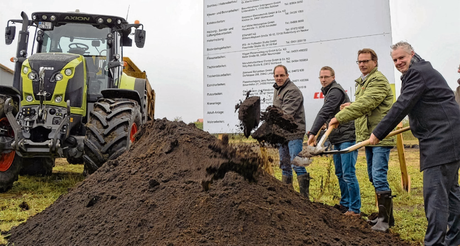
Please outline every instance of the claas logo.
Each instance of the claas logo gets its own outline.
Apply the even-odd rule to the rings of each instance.
[[[324,97],[323,93],[321,92],[315,92],[314,95],[314,99],[323,99]]]
[[[324,94],[321,92],[315,92],[314,95],[314,99],[324,99]],[[345,90],[346,93],[349,93],[347,92],[349,91]]]

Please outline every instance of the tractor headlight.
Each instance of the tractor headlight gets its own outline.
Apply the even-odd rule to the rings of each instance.
[[[57,73],[55,77],[56,81],[61,81],[63,79],[63,75],[61,73]]]
[[[51,21],[55,21],[56,19],[56,18],[53,14],[50,19]]]
[[[23,69],[23,73],[26,74],[27,74],[29,70],[28,67],[24,66]]]
[[[28,78],[31,80],[36,80],[37,78],[38,77],[36,73],[32,71],[32,72],[29,73]]]
[[[105,21],[101,18],[97,18],[99,19],[97,20],[99,24],[101,24]]]
[[[62,102],[62,95],[59,95],[55,97],[55,102],[58,103]]]
[[[72,75],[72,69],[68,68],[64,70],[66,71],[64,72],[66,76],[68,76]]]
[[[26,101],[31,102],[33,101],[33,99],[32,95],[27,95],[26,97]]]

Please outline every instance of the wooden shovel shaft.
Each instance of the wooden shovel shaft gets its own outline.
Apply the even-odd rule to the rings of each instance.
[[[325,142],[328,137],[334,128],[335,127],[329,127],[325,133],[321,138],[317,145],[318,148],[324,147]]]
[[[366,146],[370,144],[369,138],[368,140],[366,140],[351,146],[345,149],[336,151],[334,150],[322,152],[325,154],[326,154],[347,153],[358,149],[364,146]],[[391,132],[384,138],[388,138],[406,131],[409,130],[410,130],[410,126],[408,126]]]

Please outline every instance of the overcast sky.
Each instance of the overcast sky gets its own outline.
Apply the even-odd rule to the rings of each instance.
[[[24,0],[0,1],[0,16],[1,30],[3,31],[8,19],[20,19],[20,12],[24,11],[30,16],[32,12],[41,11],[57,11],[66,12],[78,9],[82,12],[122,16],[126,18],[129,9],[128,21],[140,20],[147,32],[146,44],[143,49],[132,47],[125,50],[124,55],[130,57],[138,66],[142,70],[146,71],[150,82],[157,95],[155,118],[161,118],[165,117],[171,120],[179,117],[186,123],[193,122],[203,117],[203,5],[203,0],[181,0],[159,1],[135,0],[128,1],[82,0],[64,3],[59,0],[44,0],[38,1]],[[392,22],[393,42],[404,40],[412,44],[414,48],[423,58],[432,62],[433,66],[443,74],[452,89],[456,89],[458,77],[457,68],[460,63],[460,0],[390,0]],[[13,69],[13,64],[9,60],[15,53],[17,38],[12,45],[8,46],[0,41],[0,63]],[[400,73],[396,71],[395,75],[399,78]],[[352,14],[360,14],[358,9]]]

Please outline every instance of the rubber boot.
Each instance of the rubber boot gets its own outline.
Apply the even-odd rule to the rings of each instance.
[[[387,199],[387,202],[389,203],[390,215],[389,227],[393,227],[395,223],[393,213],[393,203],[392,198],[394,197],[396,197],[391,195],[391,190],[390,192],[390,197],[391,198]]]
[[[284,176],[283,174],[282,179],[282,183],[285,184],[290,185],[288,186],[292,187],[292,178],[293,180],[292,176]]]
[[[377,217],[371,220],[367,220],[367,223],[372,226],[376,224],[378,221],[378,215]],[[378,200],[377,191],[375,191],[375,195],[377,202]],[[377,203],[377,208],[378,206],[378,201]]]
[[[299,175],[298,174],[297,178],[299,185],[299,193],[304,197],[308,199],[309,199],[309,193],[310,177],[309,173],[305,173],[307,174]]]
[[[391,191],[385,191],[381,192],[377,192],[379,208],[379,215],[377,219],[377,223],[371,228],[372,230],[386,232],[389,228],[392,221],[393,226],[394,224],[394,217],[391,222],[392,212],[392,200]]]

